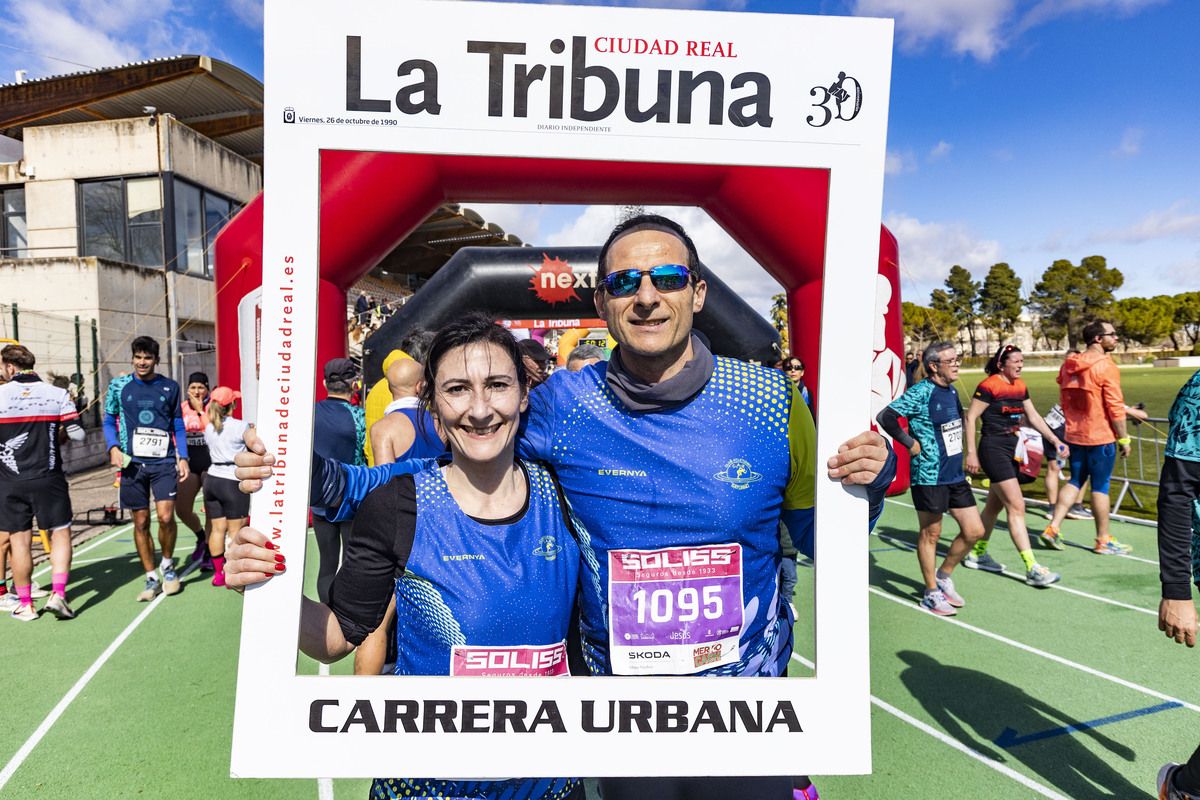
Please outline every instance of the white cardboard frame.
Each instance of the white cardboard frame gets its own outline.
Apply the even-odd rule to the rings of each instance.
[[[296,671],[312,420],[315,329],[319,240],[319,152],[326,149],[809,167],[831,170],[824,291],[818,453],[833,454],[838,444],[865,428],[869,412],[873,292],[877,265],[892,38],[891,20],[489,3],[355,0],[331,6],[311,0],[266,0],[266,194],[264,227],[262,368],[257,417],[260,436],[280,458],[277,474],[252,501],[252,517],[291,557],[291,570],[246,593],[230,773],[238,777],[361,777],[411,775],[481,778],[527,775],[643,775],[850,774],[870,772],[869,684],[866,504],[862,494],[818,478],[816,522],[821,569],[816,572],[816,677],[803,679],[731,678],[370,678],[297,676]],[[571,119],[549,120],[531,97],[529,117],[514,119],[507,87],[503,117],[487,117],[487,56],[465,52],[467,39],[528,43],[524,64],[564,65],[569,96],[572,36],[588,37],[587,64],[640,69],[649,88],[658,69],[763,73],[770,78],[772,126],[710,125],[702,108],[690,124],[632,123],[618,109],[599,124],[606,132],[538,130],[538,123],[576,124]],[[341,728],[357,701],[368,701],[381,719],[388,700],[503,700],[525,701],[533,714],[542,703],[553,703],[563,717],[564,733],[543,724],[536,732],[370,733],[359,723],[344,733],[313,731],[309,720],[316,702],[325,725]],[[734,700],[763,705],[766,720],[781,703],[793,706],[803,731],[717,733],[708,725],[694,733],[584,732],[580,725],[582,703],[635,700],[686,702],[692,719],[707,700],[724,710]],[[440,115],[346,112],[345,37],[361,36],[362,97],[389,98],[415,78],[397,77],[397,65],[410,58],[426,59],[438,65]],[[855,118],[815,127],[805,118],[824,113],[813,105],[841,72],[854,77],[866,98]],[[681,54],[641,57],[595,53],[596,38],[610,35],[679,44]],[[686,55],[686,42],[727,42],[737,59]],[[548,43],[558,37],[568,43],[565,55],[554,55]],[[590,108],[597,105],[595,84],[587,89]],[[749,94],[726,88],[726,101]],[[290,374],[277,353],[290,353]]]

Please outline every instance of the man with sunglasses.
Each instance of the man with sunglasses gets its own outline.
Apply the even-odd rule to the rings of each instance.
[[[958,378],[960,360],[952,342],[935,342],[924,351],[922,358],[928,377],[910,388],[876,416],[881,428],[909,451],[911,456],[912,496],[920,527],[917,549],[918,563],[926,586],[921,606],[933,613],[944,616],[954,615],[965,602],[955,589],[951,574],[985,532],[982,519],[963,469],[963,411],[958,393],[952,385]],[[961,530],[952,542],[940,569],[935,569],[937,544],[940,539],[943,517],[948,511]],[[899,424],[899,417],[907,418],[909,430],[905,432]]]
[[[1060,389],[1060,402],[1065,420],[1065,441],[1070,446],[1071,481],[1060,488],[1052,519],[1040,538],[1048,548],[1064,550],[1059,528],[1072,506],[1081,497],[1083,484],[1091,478],[1091,508],[1096,529],[1094,552],[1105,555],[1127,555],[1132,548],[1113,539],[1109,533],[1110,509],[1109,485],[1119,451],[1121,459],[1129,456],[1131,444],[1126,425],[1126,409],[1120,384],[1120,371],[1109,355],[1118,345],[1119,337],[1111,321],[1095,320],[1083,328],[1082,337],[1087,347],[1083,352],[1070,354],[1061,367],[1057,379]]]
[[[791,656],[793,623],[787,598],[779,597],[780,550],[777,529],[782,518],[801,553],[813,556],[813,504],[816,474],[815,430],[812,417],[791,382],[780,372],[713,355],[692,331],[693,317],[704,305],[706,289],[694,244],[680,225],[659,215],[641,215],[618,225],[600,250],[594,305],[618,345],[607,362],[556,373],[530,396],[530,409],[517,444],[519,456],[551,462],[578,521],[585,570],[581,575],[581,625],[584,661],[593,674],[784,676]],[[601,780],[605,800],[659,797],[791,798],[792,777]],[[896,461],[882,436],[869,431],[852,438],[828,463],[828,475],[847,484],[868,484],[872,521],[879,516]],[[313,471],[314,503],[346,513],[374,486],[388,481],[393,473],[348,468],[317,459]],[[263,459],[243,456],[239,476],[250,491],[268,474]],[[249,449],[264,452],[256,440]]]

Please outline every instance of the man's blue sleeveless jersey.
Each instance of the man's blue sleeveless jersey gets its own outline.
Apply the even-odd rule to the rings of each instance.
[[[174,463],[177,451],[180,458],[187,459],[186,429],[181,410],[182,394],[178,383],[159,373],[149,382],[144,382],[130,374],[115,378],[110,382],[105,400],[105,417],[103,425],[107,447],[117,446],[136,463]],[[137,454],[136,439],[139,429],[166,433],[166,454],[161,456],[146,456]]]
[[[696,648],[693,673],[721,675],[776,675],[785,670],[791,652],[792,624],[778,591],[780,549],[777,528],[782,510],[813,508],[816,436],[811,414],[784,374],[718,356],[712,377],[698,396],[675,408],[643,413],[631,411],[607,388],[604,361],[577,372],[557,372],[531,396],[531,410],[517,445],[520,456],[545,460],[553,465],[577,518],[584,568],[581,591],[584,655],[595,674],[616,672],[609,651],[610,623],[617,623],[615,646],[637,650],[638,636],[655,636],[654,623],[703,612],[731,633],[739,649],[733,661],[710,661],[712,649]],[[628,587],[624,568],[610,575],[610,563],[678,564],[680,559],[720,558],[723,544],[736,546],[740,577],[727,564],[713,581],[741,581],[741,609],[731,609],[718,600],[729,587],[696,582],[693,589],[667,575],[644,585],[640,599],[634,586],[619,620],[610,619],[609,594]],[[658,648],[644,648],[628,658],[650,658]],[[662,674],[651,661],[644,674]],[[738,611],[738,620],[726,625],[730,610]],[[676,665],[671,674],[684,674]]]
[[[483,524],[468,517],[455,502],[437,465],[415,475],[417,525],[404,576],[396,581],[398,675],[567,675],[566,639],[578,581],[579,550],[565,522],[555,484],[546,468],[524,461],[529,484],[529,506],[521,518],[511,524]],[[564,778],[516,778],[508,780],[466,781],[431,779],[377,779],[371,793],[374,798],[439,797],[527,798],[550,800],[568,796],[578,781]]]
[[[941,387],[928,378],[908,389],[901,397],[890,403],[889,407],[908,420],[910,435],[919,442],[922,451],[912,459],[912,484],[924,486],[955,484],[965,480],[963,468],[963,414],[959,395],[953,387]]]
[[[413,408],[401,408],[389,413],[402,413],[409,419],[413,426],[415,433],[413,444],[405,454],[397,454],[397,461],[419,458],[435,458],[448,452],[438,433],[431,414],[426,411]]]
[[[1164,454],[1174,458],[1189,461],[1200,462],[1200,370],[1198,370],[1181,389],[1175,400],[1169,413],[1169,431]]]

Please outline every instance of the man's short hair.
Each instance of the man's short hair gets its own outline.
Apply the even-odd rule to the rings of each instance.
[[[159,345],[157,341],[151,337],[147,336],[139,336],[132,341],[131,346],[131,353],[135,356],[140,353],[145,353],[151,355],[155,360],[159,359]]]
[[[1082,335],[1085,345],[1089,345],[1096,342],[1105,332],[1105,326],[1114,326],[1110,320],[1097,319],[1089,323],[1083,328]]]
[[[927,372],[930,372],[930,364],[939,362],[941,353],[946,351],[955,349],[955,343],[947,341],[942,341],[931,344],[924,350],[921,361]]]
[[[22,370],[30,370],[34,368],[36,361],[34,354],[27,348],[18,344],[9,344],[0,351],[0,362],[7,364],[11,364]]]
[[[623,221],[614,228],[601,248],[599,255],[596,279],[597,291],[602,291],[601,283],[607,272],[606,263],[609,251],[616,240],[627,233],[643,230],[661,229],[668,232],[680,239],[687,251],[687,261],[685,265],[691,274],[691,279],[693,284],[702,279],[700,260],[695,245],[690,237],[679,223],[657,214],[641,214]]]
[[[423,363],[435,333],[424,326],[417,325],[410,329],[400,342],[400,349],[415,361]]]
[[[574,348],[568,356],[567,362],[568,367],[573,361],[580,361],[594,358],[604,360],[605,358],[604,352],[599,346],[588,343],[583,343]]]

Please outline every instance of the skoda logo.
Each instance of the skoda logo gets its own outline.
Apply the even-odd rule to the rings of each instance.
[[[543,557],[548,561],[554,561],[562,548],[557,545],[554,537],[549,535],[541,537],[538,548],[533,551],[534,555]]]
[[[753,471],[749,462],[741,459],[731,459],[726,463],[723,471],[713,476],[719,480],[730,483],[733,489],[747,489],[750,483],[756,482],[762,479],[762,475]]]

